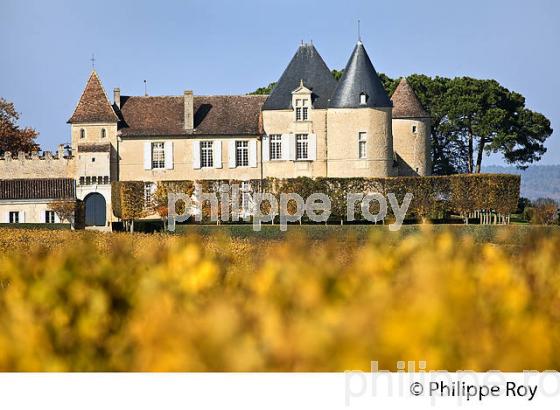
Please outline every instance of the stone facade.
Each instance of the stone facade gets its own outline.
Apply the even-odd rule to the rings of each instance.
[[[10,213],[17,212],[18,214],[17,218],[19,223],[48,223],[46,216],[47,211],[50,211],[49,206],[50,201],[46,200],[2,200],[0,203],[0,223],[10,223]],[[52,223],[61,223],[58,217],[55,213],[53,216],[54,219]]]
[[[47,151],[41,157],[37,153],[29,154],[21,152],[14,156],[12,153],[8,152],[0,156],[0,179],[25,179],[44,178],[47,176],[53,178],[65,178],[69,177],[73,178],[75,175],[75,159],[70,150],[65,150],[64,146],[60,146],[56,154]]]
[[[393,119],[392,123],[393,135],[393,143],[394,149],[398,156],[398,176],[415,176],[420,175],[424,176],[431,175],[431,129],[429,117],[422,119]]]
[[[430,120],[406,80],[400,83],[391,101],[387,96],[363,45],[360,41],[352,53],[341,80],[337,83],[313,45],[302,44],[269,96],[199,96],[188,90],[177,96],[121,96],[120,88],[115,89],[111,103],[97,74],[93,71],[70,119],[71,147],[59,149],[57,155],[12,155],[8,153],[0,158],[0,179],[71,178],[75,180],[75,196],[86,204],[86,220],[96,221],[101,214],[107,225],[116,220],[111,208],[111,181],[144,181],[148,183],[176,180],[246,180],[273,177],[278,178],[313,177],[378,177],[402,175],[429,175],[431,169]],[[47,205],[45,201],[28,202],[19,203],[22,212],[27,215],[26,222],[41,222]],[[0,201],[0,211],[14,208],[19,202]]]
[[[329,156],[327,177],[382,177],[395,175],[391,121],[391,108],[362,108],[358,109],[328,109],[328,148]],[[365,155],[360,159],[359,146],[360,135],[365,136]]]

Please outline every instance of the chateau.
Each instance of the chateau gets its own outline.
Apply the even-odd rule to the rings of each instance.
[[[111,104],[96,71],[92,72],[75,109],[68,121],[71,129],[71,148],[66,150],[62,146],[56,155],[46,152],[44,156],[6,153],[0,161],[0,214],[6,223],[34,223],[57,222],[57,217],[47,208],[50,201],[62,198],[73,198],[85,201],[86,225],[107,226],[116,219],[111,210],[111,181],[145,181],[147,195],[159,180],[251,180],[269,177],[286,178],[305,177],[374,177],[408,175],[429,175],[431,169],[430,118],[404,78],[390,99],[387,95],[362,42],[357,42],[340,81],[336,81],[313,44],[301,44],[269,96],[199,96],[188,90],[178,96],[125,96],[115,87]]]

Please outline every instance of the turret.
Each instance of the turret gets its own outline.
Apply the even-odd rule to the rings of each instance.
[[[362,42],[358,41],[347,64],[342,77],[330,100],[328,112],[328,177],[381,177],[394,175],[394,163],[391,121],[392,104]]]
[[[111,181],[118,180],[118,171],[117,154],[118,150],[117,131],[119,119],[118,114],[121,103],[120,90],[114,90],[114,105],[111,104],[95,70],[93,69],[76,107],[68,122],[71,126],[72,148],[76,158],[76,168],[74,177],[77,181],[76,192],[77,198],[84,201],[86,218],[85,222],[87,226],[106,226],[113,218],[111,204]]]
[[[399,175],[410,176],[418,175],[422,176],[431,175],[431,123],[429,115],[420,102],[417,96],[405,77],[400,82],[392,97],[393,107],[393,118],[392,125],[394,149],[397,159]]]
[[[76,151],[79,144],[106,144],[116,139],[116,135],[118,119],[114,109],[109,101],[98,76],[94,69],[90,76],[73,113],[68,122],[71,126],[72,140],[72,148]],[[120,104],[120,89],[118,95],[118,99],[117,104]]]

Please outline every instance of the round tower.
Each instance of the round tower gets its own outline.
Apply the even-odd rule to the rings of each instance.
[[[399,176],[424,176],[431,175],[431,169],[432,165],[431,156],[431,123],[430,116],[419,101],[417,96],[405,77],[400,82],[391,99],[393,104],[392,124],[393,146],[397,159]]]
[[[361,40],[355,47],[342,76],[330,100],[327,117],[328,133],[327,147],[328,155],[328,177],[383,177],[395,175],[391,119],[391,112],[392,104],[374,68]]]

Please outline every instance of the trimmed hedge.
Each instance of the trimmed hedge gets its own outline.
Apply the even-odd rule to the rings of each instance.
[[[146,216],[149,212],[145,206],[144,187],[145,183],[142,181],[116,181],[112,183],[111,189],[113,213],[119,218],[125,220],[132,220]]]
[[[407,213],[423,220],[441,218],[450,213],[458,214],[468,222],[468,218],[488,213],[494,213],[504,217],[516,211],[518,202],[520,187],[520,176],[503,174],[463,174],[447,176],[368,178],[313,178],[302,177],[290,179],[271,178],[249,181],[251,192],[268,192],[273,194],[279,199],[280,193],[297,193],[305,199],[313,193],[325,193],[331,200],[331,219],[346,220],[347,193],[366,193],[378,192],[385,196],[392,192],[401,204],[406,193],[413,193],[413,199]],[[117,216],[123,219],[132,219],[144,216],[144,182],[113,182],[113,208]],[[157,183],[154,207],[163,218],[167,215],[167,200],[169,192],[179,192],[193,195],[195,183],[200,184],[204,193],[217,192],[222,184],[241,184],[236,180],[224,180],[214,181],[161,181]],[[203,215],[208,216],[209,208],[208,204],[203,204]],[[355,216],[360,219],[361,211],[358,205]],[[375,213],[376,209],[372,206],[371,212]]]

